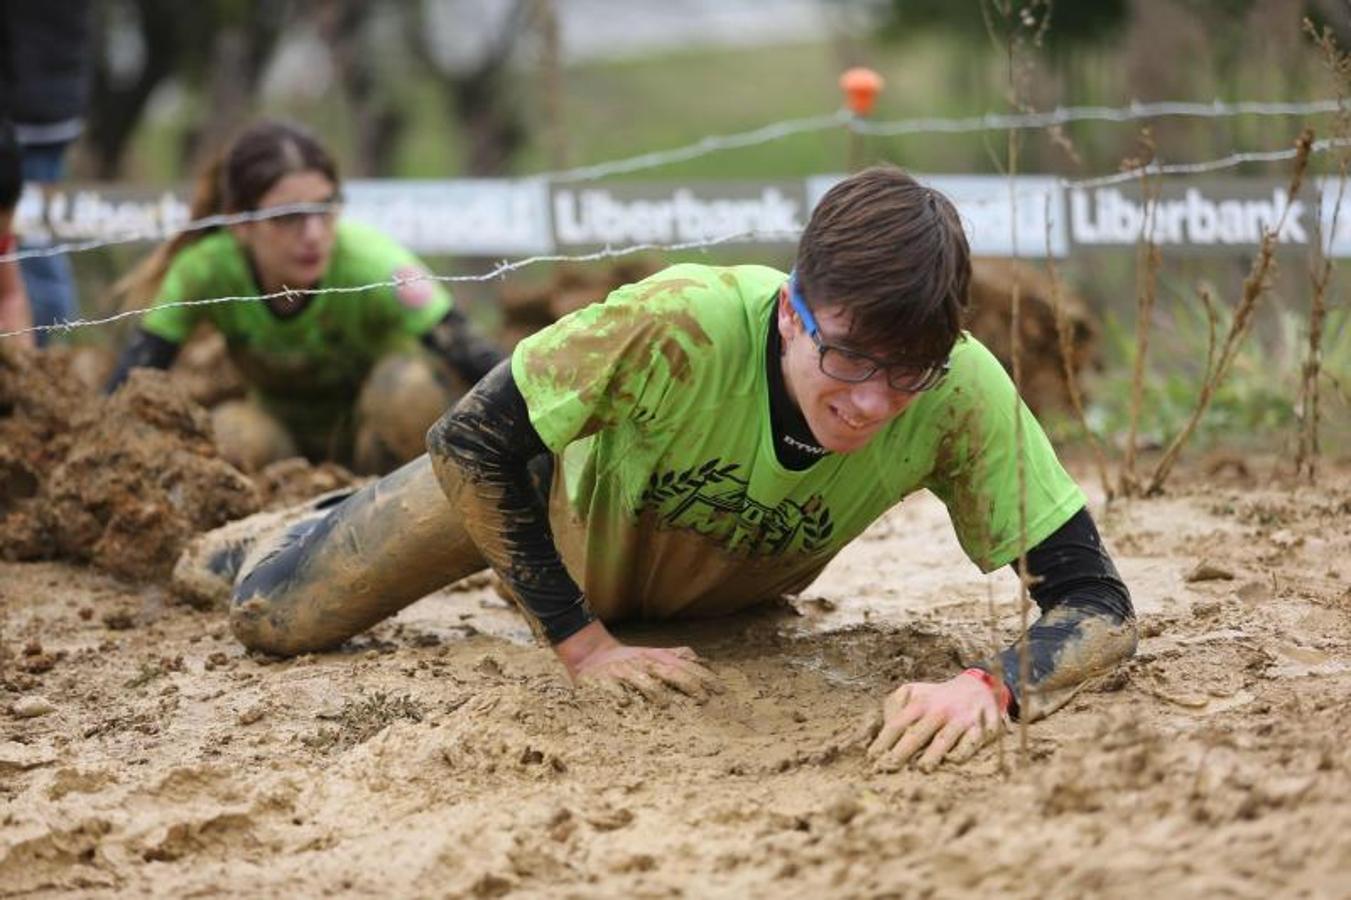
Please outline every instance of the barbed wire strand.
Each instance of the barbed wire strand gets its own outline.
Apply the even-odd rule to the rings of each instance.
[[[879,136],[934,133],[946,134],[995,130],[1053,127],[1078,121],[1130,122],[1138,119],[1168,117],[1223,118],[1246,115],[1267,116],[1317,115],[1336,112],[1339,108],[1337,99],[1302,102],[1214,101],[1210,103],[1179,101],[1135,102],[1123,107],[1077,106],[1036,113],[1012,114],[988,114],[966,117],[932,117],[879,121],[857,117],[844,108],[831,115],[778,122],[747,132],[709,136],[682,147],[532,176],[557,183],[592,180],[693,159],[717,151],[751,146],[797,134],[843,126],[860,133]]]
[[[162,225],[154,229],[135,232],[118,238],[92,239],[18,251],[0,255],[0,263],[19,261],[32,258],[41,258],[100,249],[131,243],[166,240],[178,234],[256,222],[300,214],[309,215],[332,212],[340,203],[322,202],[286,204],[259,210],[227,214],[214,214],[176,226]]]
[[[848,127],[860,133],[879,136],[938,133],[959,133],[980,131],[1053,127],[1080,121],[1128,122],[1146,118],[1181,117],[1200,118],[1223,118],[1247,115],[1268,116],[1289,116],[1326,114],[1338,111],[1338,100],[1326,100],[1299,102],[1267,102],[1241,101],[1229,103],[1217,100],[1210,103],[1171,101],[1148,103],[1134,102],[1124,107],[1079,106],[1024,114],[990,114],[961,118],[944,117],[916,118],[886,122],[854,119]]]
[[[0,333],[0,339],[44,332],[68,332],[80,328],[112,324],[125,319],[141,316],[153,310],[202,306],[233,302],[258,302],[287,297],[358,293],[378,288],[395,287],[426,281],[445,283],[485,282],[500,278],[531,265],[553,262],[591,262],[651,251],[675,252],[707,248],[743,240],[778,240],[795,238],[800,232],[749,230],[706,239],[671,243],[645,243],[616,248],[608,246],[590,253],[569,255],[563,254],[539,255],[512,262],[503,261],[490,272],[479,275],[449,276],[427,272],[359,285],[321,288],[288,288],[260,295],[238,295],[166,302],[148,307],[125,310],[112,315],[93,319],[79,319],[47,325],[39,325]]]
[[[775,122],[746,132],[707,136],[690,145],[575,168],[527,176],[521,180],[541,180],[560,184],[597,180],[611,175],[625,174],[698,158],[716,152],[759,145],[794,135],[844,126],[861,133],[883,136],[932,133],[954,133],[1021,128],[1051,127],[1078,121],[1126,122],[1145,118],[1174,117],[1224,118],[1244,115],[1281,116],[1325,114],[1339,110],[1337,99],[1302,102],[1215,101],[1210,103],[1175,101],[1130,104],[1124,107],[1063,107],[1041,113],[999,114],[952,118],[930,117],[874,122],[854,116],[845,108],[828,115]],[[280,215],[314,211],[308,203],[266,210],[206,217],[176,227],[164,226],[119,237],[64,243],[0,255],[0,263],[84,252],[125,244],[167,240],[176,234],[265,220]]]
[[[609,246],[589,254],[556,254],[533,256],[512,263],[503,262],[487,274],[471,276],[447,276],[428,273],[356,286],[283,290],[261,295],[242,295],[169,302],[120,312],[107,317],[75,320],[0,333],[0,339],[42,332],[66,332],[79,328],[110,324],[124,319],[143,315],[155,309],[208,305],[227,302],[262,301],[290,296],[355,293],[382,287],[397,287],[410,283],[427,280],[445,283],[487,282],[534,264],[550,262],[590,262],[650,251],[678,252],[683,250],[702,249],[736,241],[756,239],[796,238],[799,231],[743,231],[706,239],[673,243],[642,243],[615,249]],[[1153,162],[1148,165],[1109,175],[1077,180],[1057,179],[1051,186],[1025,189],[1014,194],[1015,198],[1047,195],[1055,191],[1108,186],[1151,176],[1207,173],[1235,167],[1246,163],[1279,161],[1293,158],[1299,152],[1295,147],[1281,150],[1241,152],[1202,162],[1168,164]],[[297,204],[290,208],[279,207],[268,211],[272,216],[298,212],[326,211],[330,204]],[[1311,147],[1310,153],[1322,153],[1334,148],[1351,146],[1351,138],[1317,140]],[[239,216],[214,218],[238,220]]]

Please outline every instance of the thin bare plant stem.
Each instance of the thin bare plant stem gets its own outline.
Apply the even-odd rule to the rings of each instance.
[[[1046,267],[1050,281],[1052,302],[1058,347],[1070,401],[1081,429],[1091,448],[1099,478],[1106,499],[1109,503],[1116,495],[1110,478],[1105,450],[1098,436],[1089,426],[1081,387],[1073,363],[1074,351],[1073,338],[1063,294],[1063,282],[1052,252],[1051,221],[1051,195],[1047,194],[1045,200],[1046,211],[1045,216]]]
[[[1128,431],[1120,482],[1121,492],[1128,497],[1137,493],[1136,460],[1140,419],[1143,407],[1144,382],[1154,308],[1157,296],[1157,275],[1161,265],[1161,255],[1155,239],[1155,229],[1159,188],[1149,177],[1145,168],[1154,158],[1155,144],[1148,126],[1142,129],[1140,141],[1142,152],[1140,158],[1126,161],[1129,168],[1141,168],[1141,197],[1144,216],[1137,252],[1137,306],[1136,345],[1132,371]]]
[[[1019,718],[1019,755],[1022,766],[1030,765],[1030,743],[1029,730],[1031,662],[1027,637],[1030,625],[1030,580],[1027,569],[1026,476],[1024,424],[1022,415],[1021,304],[1021,285],[1015,269],[1011,292],[1010,315],[1010,352],[1013,383],[1015,462],[1018,495],[1019,551],[1017,566],[1019,577],[1019,655],[1018,694],[1021,706]],[[1016,8],[1011,0],[988,0],[981,7],[987,31],[994,45],[1004,53],[1009,104],[1015,109],[1027,111],[1020,90],[1018,51],[1022,43],[1019,26],[1030,29],[1033,44],[1039,46],[1044,39],[1050,22],[1050,0],[1029,0],[1027,7]],[[1011,251],[1014,258],[1018,256],[1015,176],[1018,168],[1019,133],[1011,129],[1007,138],[1007,151],[1010,198]],[[997,28],[990,9],[1000,14],[1002,29]],[[1039,20],[1034,10],[1039,5],[1043,11]]]
[[[1310,274],[1311,292],[1308,327],[1308,340],[1305,357],[1301,370],[1301,381],[1298,407],[1301,411],[1300,432],[1296,450],[1295,477],[1304,477],[1310,485],[1316,481],[1319,455],[1320,399],[1321,344],[1327,308],[1326,295],[1333,269],[1329,256],[1322,248],[1322,233],[1316,237]],[[1347,172],[1347,162],[1344,157],[1340,163],[1340,179],[1337,202],[1339,209],[1344,191]],[[1334,209],[1331,233],[1335,235],[1337,211]]]
[[[1195,407],[1184,427],[1174,438],[1162,456],[1149,481],[1145,494],[1154,495],[1160,492],[1178,457],[1206,411],[1216,391],[1227,375],[1243,339],[1249,331],[1256,306],[1268,287],[1268,277],[1273,266],[1276,241],[1284,226],[1293,204],[1288,202],[1275,226],[1264,231],[1258,253],[1242,288],[1240,299],[1212,371],[1203,382]],[[1293,198],[1298,194],[1308,162],[1313,142],[1313,130],[1305,128],[1296,142],[1297,152],[1287,197]]]
[[[990,634],[992,673],[996,685],[1004,685],[1004,667],[999,645],[999,629],[992,580],[986,579]],[[1001,721],[995,728],[998,772],[1004,773],[1008,771],[1006,756],[1005,738],[1003,725]]]
[[[1320,193],[1316,224],[1317,234],[1311,250],[1311,293],[1306,354],[1302,367],[1299,398],[1300,430],[1295,462],[1295,477],[1303,477],[1311,484],[1316,481],[1319,455],[1321,344],[1327,309],[1326,297],[1333,270],[1331,259],[1331,245],[1337,234],[1351,156],[1344,149],[1338,153],[1338,189],[1325,248],[1321,226],[1323,197]],[[1334,135],[1340,139],[1351,132],[1351,113],[1346,104],[1347,85],[1351,80],[1351,58],[1339,50],[1332,32],[1326,28],[1320,33],[1309,19],[1304,19],[1304,29],[1316,42],[1334,82],[1339,110],[1334,120]]]
[[[1208,332],[1207,355],[1202,379],[1203,383],[1211,378],[1214,368],[1216,358],[1219,317],[1209,285],[1201,285],[1198,290],[1198,294],[1206,311],[1208,324]]]

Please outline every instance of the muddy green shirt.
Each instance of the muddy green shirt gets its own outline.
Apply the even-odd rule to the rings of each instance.
[[[1014,414],[1022,418],[1026,465],[1026,548],[1039,544],[1083,506],[1086,498],[1060,465],[1040,426],[1016,397],[1009,377],[989,351],[969,335],[957,343],[945,381],[919,397],[858,452],[828,455],[805,471],[786,470],[776,459],[771,428],[765,354],[774,303],[787,275],[769,268],[680,265],[612,293],[605,303],[584,308],[520,343],[512,356],[512,372],[537,432],[559,459],[551,497],[550,523],[564,563],[601,619],[720,614],[806,587],[838,551],[899,500],[923,487],[946,503],[963,550],[986,572],[1007,564],[1020,554]]]
[[[277,412],[303,415],[309,406],[350,405],[359,386],[378,359],[390,352],[415,345],[417,338],[435,326],[452,306],[451,297],[441,284],[427,280],[354,292],[316,295],[305,310],[292,318],[278,318],[263,303],[246,301],[154,309],[144,317],[144,330],[175,343],[183,343],[200,321],[210,322],[226,339],[232,359],[246,379]],[[255,296],[261,293],[241,245],[224,229],[194,243],[174,257],[155,300],[156,306],[174,301],[229,296]],[[330,263],[317,288],[346,288],[410,277],[426,271],[415,256],[376,230],[354,222],[339,221]]]

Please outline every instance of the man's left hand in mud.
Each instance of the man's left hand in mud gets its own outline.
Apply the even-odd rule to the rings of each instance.
[[[888,696],[882,705],[881,716],[874,719],[868,735],[872,739],[866,753],[877,771],[897,771],[913,759],[921,770],[930,772],[945,760],[958,763],[968,759],[1004,727],[1008,702],[1007,689],[982,670],[969,669],[947,681],[939,683],[917,682],[904,684]]]

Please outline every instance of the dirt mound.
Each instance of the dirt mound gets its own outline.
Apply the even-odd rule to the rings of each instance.
[[[254,476],[254,482],[260,492],[261,505],[266,509],[282,509],[337,489],[362,485],[371,479],[358,476],[340,465],[330,462],[312,464],[302,457],[293,457],[270,464]]]
[[[70,354],[56,350],[39,353],[0,343],[0,555],[10,559],[34,559],[55,555],[54,545],[45,523],[43,488],[53,470],[60,464],[72,444],[76,423],[88,418],[97,398],[81,380]]]
[[[194,534],[258,510],[260,493],[252,482],[217,456],[207,414],[161,373],[141,369],[113,396],[104,400],[85,385],[64,354],[18,353],[0,346],[0,467],[4,488],[0,492],[0,553],[10,559],[65,558],[90,562],[105,570],[133,580],[160,579],[168,574],[183,543]]]
[[[1011,314],[1014,285],[1018,287],[1020,299],[1020,335],[1023,395],[1029,405],[1039,413],[1047,409],[1069,409],[1071,402],[1063,365],[1056,320],[1056,286],[1042,268],[1015,260],[986,258],[973,260],[969,330],[990,349],[1007,369],[1012,371],[1011,338]],[[1059,288],[1059,302],[1063,308],[1071,349],[1070,365],[1077,378],[1093,360],[1097,330],[1086,303],[1062,284]]]
[[[651,259],[633,258],[602,266],[563,265],[558,267],[548,281],[541,283],[514,281],[506,283],[500,298],[503,312],[503,327],[499,339],[504,347],[513,347],[518,341],[573,311],[603,299],[612,291],[624,285],[639,281],[664,268],[662,263]]]

